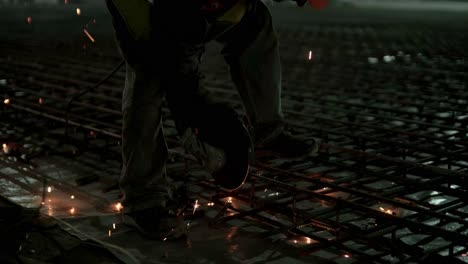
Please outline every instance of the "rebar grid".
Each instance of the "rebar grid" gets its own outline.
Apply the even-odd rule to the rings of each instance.
[[[221,209],[211,222],[215,225],[237,219],[244,219],[270,230],[264,237],[285,234],[293,245],[299,245],[303,254],[313,254],[325,248],[335,256],[351,256],[360,263],[404,263],[417,262],[427,255],[434,253],[457,256],[467,252],[468,230],[467,178],[468,174],[468,94],[466,90],[467,72],[466,55],[456,44],[467,36],[444,40],[444,33],[428,40],[428,34],[435,33],[428,29],[415,36],[413,31],[387,27],[387,34],[401,37],[392,43],[395,59],[392,63],[369,63],[367,56],[385,56],[389,49],[382,47],[387,39],[372,27],[362,28],[333,26],[317,27],[280,32],[283,46],[291,45],[298,49],[283,49],[283,63],[291,68],[285,70],[284,107],[286,115],[296,133],[321,139],[323,143],[318,157],[293,160],[265,156],[259,157],[253,166],[249,180],[241,189],[228,194],[209,180],[199,180],[192,182],[207,190],[197,195],[218,205]],[[9,55],[0,57],[0,72],[8,77],[8,83],[2,86],[10,101],[4,108],[8,114],[26,112],[63,122],[67,100],[74,94],[100,80],[119,59],[110,56],[98,63],[91,56],[77,59],[49,53],[37,55],[3,42],[2,47]],[[120,137],[120,101],[123,72],[119,72],[105,84],[75,102],[70,115],[70,124],[86,135],[87,142],[105,139],[115,143]],[[209,61],[204,67],[211,69],[204,83],[215,97],[242,110],[237,94],[225,76],[225,70],[211,67],[220,61]],[[178,142],[168,109],[164,107],[165,125],[173,147]],[[307,34],[309,38],[315,38],[314,48],[298,42],[298,34]],[[311,60],[297,54],[305,54],[311,49],[317,55]],[[338,35],[345,39],[336,45]],[[432,57],[422,54],[441,54]]]

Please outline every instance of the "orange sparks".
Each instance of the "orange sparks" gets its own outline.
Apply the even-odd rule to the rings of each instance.
[[[70,210],[70,214],[73,214],[71,215],[75,214],[75,208],[71,208]]]
[[[311,50],[310,50],[308,55],[308,59],[311,60],[312,60],[313,54]]]
[[[387,213],[388,214],[393,214],[393,211],[389,209],[384,209],[383,207],[379,207],[379,209],[383,212]]]
[[[91,41],[91,42],[95,42],[95,40],[89,33],[86,29],[83,29],[84,32],[88,37]]]
[[[115,231],[116,228],[116,224],[114,222],[113,224],[113,228]]]
[[[71,195],[70,199],[74,199],[76,197],[73,195]]]
[[[206,204],[208,205],[206,206],[214,206],[214,202],[210,202]]]
[[[52,191],[52,187],[50,185],[47,189],[47,192],[51,193],[50,192]]]
[[[232,197],[229,197],[227,202],[230,203],[232,203]]]
[[[196,209],[200,207],[200,204],[198,202],[198,198],[195,202],[193,210],[193,215],[195,213]]]
[[[27,23],[30,24],[32,23],[32,19],[29,15],[27,18]]]
[[[76,9],[76,13],[78,16],[82,13],[81,12],[80,8],[78,8]]]
[[[123,208],[122,204],[120,202],[115,204],[115,209],[120,212]]]
[[[7,144],[4,143],[2,146],[3,151],[4,153],[8,153],[8,148]]]
[[[351,256],[347,254],[345,254],[344,257],[346,258],[350,258]]]
[[[108,233],[109,238],[112,234],[112,230],[109,229],[108,232]]]
[[[5,98],[7,99],[4,99],[4,104],[7,105],[10,103],[10,99],[9,98]]]

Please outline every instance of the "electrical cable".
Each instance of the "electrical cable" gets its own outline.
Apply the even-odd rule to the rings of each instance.
[[[92,90],[97,88],[105,82],[111,77],[124,65],[125,61],[126,60],[122,60],[108,75],[97,83],[83,90],[72,96],[72,97],[69,101],[66,108],[65,129],[65,136],[69,136],[68,135],[69,113],[71,108],[72,103],[77,99],[84,95]],[[44,177],[42,182],[43,188],[42,192],[41,203],[37,209],[36,209],[39,213],[45,203],[46,195],[46,193],[47,179]]]
[[[68,136],[69,115],[72,103],[79,98],[92,90],[97,88],[105,82],[117,72],[124,64],[126,60],[122,60],[107,76],[94,85],[87,88],[72,96],[68,103],[66,108],[65,129],[65,135]],[[77,233],[107,248],[111,248],[115,250],[119,251],[125,255],[130,259],[132,263],[139,263],[139,261],[130,253],[124,249],[114,245],[106,243],[102,241],[85,234],[73,226],[62,220],[56,217],[50,216],[59,222],[73,230]],[[37,209],[39,213],[45,203],[46,193],[47,180],[44,176],[43,182],[42,201],[40,205]]]
[[[125,64],[125,60],[122,60],[107,76],[97,83],[96,84],[81,91],[72,96],[72,97],[69,101],[66,108],[65,127],[65,136],[68,137],[69,116],[70,111],[72,103],[79,98],[92,90],[97,88],[105,82],[111,77]]]

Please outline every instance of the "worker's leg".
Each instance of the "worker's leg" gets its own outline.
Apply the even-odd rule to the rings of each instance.
[[[173,55],[165,65],[167,72],[166,98],[171,114],[181,138],[181,142],[187,152],[197,157],[209,173],[213,173],[223,167],[225,163],[225,154],[222,148],[223,144],[215,144],[222,141],[215,137],[223,133],[213,133],[213,131],[221,131],[219,119],[225,120],[230,118],[228,109],[215,104],[215,101],[210,99],[207,92],[202,90],[200,68],[201,58],[204,53],[208,24],[205,18],[199,13],[175,8],[176,13],[171,14],[167,11],[165,15],[170,14],[170,19],[165,19],[171,22],[164,27],[169,28],[171,37],[169,40],[170,44],[164,51]],[[208,139],[200,135],[210,135]],[[175,10],[169,7],[165,10]]]
[[[197,118],[200,118],[201,109],[207,105],[209,100],[206,94],[202,93],[200,80],[201,76],[200,68],[201,58],[205,49],[205,38],[207,31],[207,23],[204,17],[199,13],[180,8],[177,3],[170,1],[159,4],[165,11],[159,25],[167,31],[169,36],[164,52],[171,55],[167,60],[164,65],[166,72],[167,83],[166,90],[166,97],[171,113],[172,117],[176,123],[179,134],[183,135],[185,131],[195,123]]]
[[[251,131],[255,142],[256,148],[274,152],[287,156],[299,156],[311,154],[317,151],[317,143],[312,139],[307,139],[300,136],[291,134],[285,126],[281,102],[281,68],[277,36],[273,27],[271,16],[268,9],[261,1],[257,1],[256,7],[244,16],[242,21],[218,39],[225,44],[223,52],[230,68],[232,78],[242,98],[246,112],[252,127]]]
[[[125,196],[124,202],[124,206],[132,206],[131,210],[137,210],[155,206],[165,207],[165,203],[168,199],[168,189],[165,169],[165,165],[168,155],[167,146],[164,138],[161,120],[161,107],[163,92],[155,72],[145,65],[140,65],[127,65],[126,83],[123,98],[126,103],[123,110],[122,150],[123,164],[123,168],[120,182],[120,186]]]
[[[173,68],[167,75],[169,78],[166,91],[166,98],[173,118],[180,135],[184,134],[184,132],[194,124],[196,119],[200,117],[201,109],[208,104],[208,96],[201,91],[201,82],[200,63],[201,57],[204,51],[204,43],[187,43],[179,42],[173,44],[170,52],[174,54],[172,66],[168,65],[166,66]]]
[[[269,12],[266,6],[259,0],[254,11],[247,12],[240,23],[226,33],[218,40],[226,45],[222,51],[230,67],[231,75],[242,98],[247,115],[252,126],[257,127],[257,138],[261,137],[270,136],[272,131],[283,126],[284,121],[281,105],[281,67],[279,54],[277,37],[272,24],[272,20]]]
[[[167,177],[165,171],[165,164],[168,156],[168,152],[161,124],[161,107],[163,95],[162,82],[163,73],[159,72],[155,62],[157,55],[147,44],[135,42],[127,30],[123,21],[115,11],[112,4],[108,2],[109,9],[113,15],[113,21],[120,50],[127,63],[126,78],[122,101],[123,120],[122,135],[122,147],[123,167],[119,185],[124,195],[123,203],[126,211],[137,211],[153,207],[164,207],[168,197]]]

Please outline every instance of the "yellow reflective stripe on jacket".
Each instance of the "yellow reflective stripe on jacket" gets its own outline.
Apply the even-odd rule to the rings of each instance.
[[[237,4],[227,11],[216,18],[214,22],[211,26],[211,28],[208,33],[207,39],[212,40],[217,39],[238,24],[250,8],[252,8],[250,0],[240,0]]]
[[[111,0],[119,13],[122,17],[126,24],[128,30],[132,36],[136,40],[149,40],[151,33],[151,25],[150,16],[151,8],[150,3],[146,0]]]
[[[231,8],[224,13],[215,19],[220,22],[238,23],[243,17],[248,9],[248,7],[247,0],[240,0]]]

